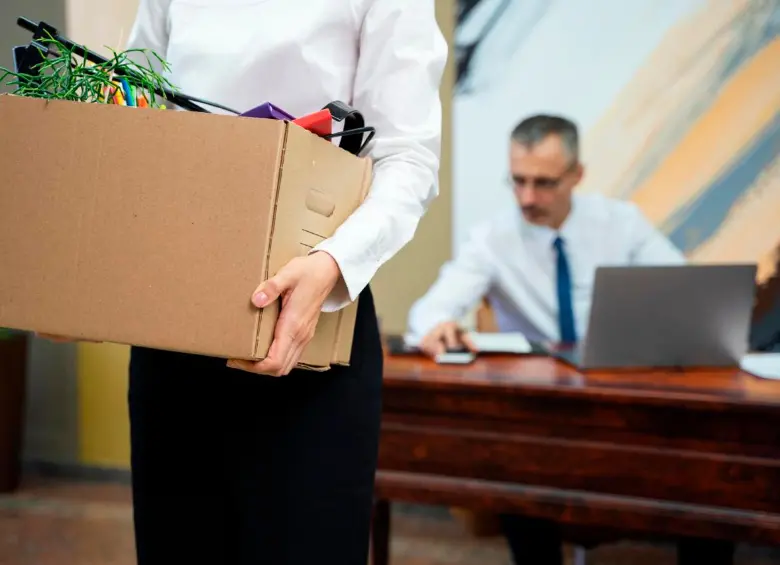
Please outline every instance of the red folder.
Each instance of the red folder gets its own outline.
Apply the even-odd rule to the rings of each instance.
[[[294,123],[306,129],[319,136],[325,136],[332,133],[332,122],[333,122],[331,113],[328,109],[324,109],[293,120]]]

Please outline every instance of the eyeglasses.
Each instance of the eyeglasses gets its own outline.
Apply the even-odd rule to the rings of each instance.
[[[533,176],[517,175],[509,177],[508,182],[516,189],[521,189],[529,186],[535,189],[550,190],[557,188],[567,175],[571,173],[578,166],[576,161],[569,165],[569,166],[562,174],[557,177],[541,176]]]

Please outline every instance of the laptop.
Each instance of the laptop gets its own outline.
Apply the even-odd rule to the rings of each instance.
[[[756,264],[751,264],[601,267],[596,270],[592,304],[586,337],[579,346],[573,349],[547,348],[550,354],[581,369],[697,367],[738,367],[740,360],[748,351],[748,343],[755,293]]]

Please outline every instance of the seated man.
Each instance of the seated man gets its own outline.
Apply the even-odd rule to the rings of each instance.
[[[476,228],[463,248],[442,270],[436,284],[411,308],[408,334],[419,340],[421,349],[431,356],[462,346],[473,348],[459,321],[486,296],[491,305],[499,331],[523,332],[529,340],[574,343],[583,337],[589,315],[595,270],[599,265],[671,265],[685,263],[683,254],[644,217],[635,204],[594,194],[571,194],[583,176],[583,167],[579,160],[578,131],[572,122],[561,117],[538,115],[524,120],[512,131],[509,154],[511,181],[518,207],[503,212]],[[562,561],[560,534],[555,524],[513,516],[503,516],[502,523],[517,564],[561,565]],[[678,546],[678,562],[683,563],[731,564],[733,551],[732,544],[686,540]]]

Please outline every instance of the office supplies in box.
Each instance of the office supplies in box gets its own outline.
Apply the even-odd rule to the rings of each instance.
[[[260,359],[268,353],[278,312],[277,304],[261,311],[250,305],[252,290],[295,256],[302,255],[333,232],[357,208],[367,192],[371,176],[371,163],[287,121],[243,118],[197,112],[171,112],[122,106],[46,100],[3,95],[0,99],[0,326],[229,358]],[[301,365],[316,369],[349,362],[356,303],[339,312],[322,314],[315,336],[302,355]]]

